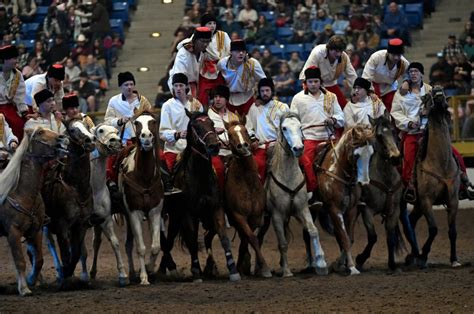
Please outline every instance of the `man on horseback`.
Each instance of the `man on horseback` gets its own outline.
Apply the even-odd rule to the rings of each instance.
[[[2,62],[2,75],[0,75],[0,113],[4,115],[5,121],[11,128],[14,135],[21,141],[23,134],[23,127],[26,121],[26,116],[28,113],[28,108],[25,104],[25,82],[21,72],[16,68],[17,58],[19,54],[17,48],[11,44],[0,48],[0,59]]]
[[[305,147],[303,155],[300,159],[300,165],[304,168],[307,185],[307,190],[309,194],[309,204],[316,204],[318,197],[316,191],[318,184],[316,176],[313,169],[313,164],[318,151],[318,146],[327,141],[333,139],[334,132],[334,128],[342,128],[344,125],[344,114],[338,102],[337,97],[334,93],[328,91],[322,87],[322,83],[321,72],[319,68],[313,66],[307,68],[304,73],[305,77],[303,85],[303,91],[299,92],[293,99],[290,110],[299,114],[301,121]]]
[[[279,101],[273,99],[274,93],[274,84],[272,78],[262,78],[258,84],[258,97],[257,102],[252,105],[247,116],[246,127],[252,140],[253,152],[262,184],[265,182],[266,176],[267,160],[270,160],[272,155],[270,152],[275,144],[278,136],[278,130],[280,123],[280,119],[281,115],[289,110],[288,105]]]
[[[32,111],[36,111],[38,109],[39,105],[35,100],[33,96],[38,92],[44,89],[47,89],[53,93],[55,103],[55,107],[53,108],[53,112],[57,112],[59,113],[62,107],[62,99],[64,96],[63,81],[65,77],[65,69],[63,65],[59,64],[52,64],[48,69],[47,73],[34,75],[25,81],[26,88],[25,103],[30,106]]]
[[[403,95],[397,90],[393,99],[393,105],[391,114],[395,121],[397,128],[401,131],[403,155],[402,179],[406,188],[405,198],[409,199],[414,199],[415,195],[413,177],[413,171],[416,161],[418,146],[427,122],[427,118],[423,114],[421,97],[431,92],[432,87],[423,81],[424,68],[422,64],[418,62],[413,62],[408,66],[409,80],[409,89],[407,94]],[[474,192],[467,189],[472,186],[466,172],[466,168],[462,157],[457,150],[453,147],[453,153],[458,161],[461,172],[461,183],[465,186],[461,188],[460,195],[461,199],[465,198],[474,199]]]
[[[247,114],[251,106],[254,102],[254,88],[261,79],[266,77],[261,65],[257,60],[248,56],[245,41],[241,40],[236,40],[231,42],[230,51],[231,49],[231,55],[220,60],[217,65],[217,68],[225,79],[226,84],[229,88],[231,93],[230,99],[228,105],[229,110],[233,112],[237,112],[242,115]]]
[[[372,54],[366,64],[363,71],[362,77],[372,82],[375,92],[382,100],[386,108],[391,112],[393,98],[398,88],[398,81],[404,74],[410,62],[403,56],[404,48],[404,44],[402,40],[398,38],[393,39],[389,40],[388,47],[386,50],[379,50]],[[404,81],[401,87],[403,92],[408,90],[408,82]]]
[[[56,107],[55,99],[54,95],[49,89],[44,89],[34,94],[34,100],[38,107],[38,116],[29,119],[25,124],[24,128],[27,129],[29,128],[34,129],[38,127],[42,127],[56,132],[60,134],[65,134],[66,130],[65,126],[62,122],[53,112]]]
[[[10,154],[14,152],[18,146],[18,138],[14,135],[5,118],[3,114],[0,113],[0,169],[3,169],[6,165]]]
[[[357,77],[357,75],[352,65],[349,56],[344,51],[346,47],[346,43],[343,36],[333,35],[326,44],[317,45],[311,52],[300,74],[301,81],[305,79],[304,71],[311,66],[316,66],[321,69],[322,77],[324,82],[324,86],[327,90],[336,94],[339,105],[344,108],[347,102],[345,97],[337,83],[338,78],[344,73],[345,77],[351,87]]]
[[[82,119],[90,129],[94,127],[95,125],[91,118],[85,114],[80,112],[79,109],[79,99],[77,95],[73,93],[66,95],[63,98],[62,103],[63,109],[65,113],[65,120],[67,121],[77,117],[79,115]]]
[[[219,186],[223,192],[225,177],[225,158],[233,153],[231,151],[228,147],[229,141],[227,132],[225,128],[224,122],[228,123],[232,121],[239,121],[239,117],[235,114],[226,108],[230,96],[230,92],[228,87],[224,85],[219,85],[212,90],[213,103],[208,112],[208,116],[214,123],[215,130],[219,136],[219,140],[221,144],[221,147],[217,156],[212,156],[212,164],[217,176]]]

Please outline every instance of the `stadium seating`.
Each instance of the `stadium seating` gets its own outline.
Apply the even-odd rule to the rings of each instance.
[[[276,31],[277,41],[282,44],[289,43],[291,39],[293,36],[293,28],[289,27],[278,27]]]
[[[304,44],[288,44],[286,45],[285,46],[285,59],[289,60],[292,52],[298,52],[301,59],[305,55],[305,51]]]
[[[124,35],[124,22],[120,19],[110,19],[110,25],[113,32],[117,32],[122,40],[124,40],[125,36]]]
[[[130,25],[129,12],[129,4],[126,2],[114,2],[113,5],[113,10],[110,16],[111,19],[121,19],[124,23],[126,25]]]
[[[285,45],[281,45],[283,44],[279,45],[272,45],[268,46],[268,48],[272,54],[280,59],[284,59],[285,57]]]
[[[47,16],[49,6],[38,6],[37,9],[36,13],[34,17],[33,22],[37,23],[42,24],[46,16]]]
[[[38,23],[26,23],[22,25],[23,40],[24,39],[34,39],[36,38],[36,34],[38,31],[40,27],[40,24]]]

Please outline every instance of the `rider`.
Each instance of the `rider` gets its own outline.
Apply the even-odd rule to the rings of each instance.
[[[271,151],[277,139],[281,115],[289,110],[288,105],[277,100],[273,99],[274,93],[274,81],[270,78],[262,78],[258,84],[258,94],[257,101],[251,106],[247,116],[246,127],[252,142],[253,155],[257,165],[258,173],[263,184],[265,182],[267,162],[271,157]]]
[[[65,134],[66,130],[65,126],[62,122],[58,117],[54,115],[53,111],[56,106],[54,95],[50,90],[46,89],[42,89],[42,90],[34,94],[34,98],[35,102],[38,106],[38,116],[30,118],[25,124],[24,128],[27,129],[29,128],[34,129],[38,127],[42,127],[56,132],[60,134]]]
[[[72,119],[78,116],[80,116],[89,128],[93,128],[95,126],[94,123],[90,117],[85,114],[81,113],[79,110],[79,99],[77,95],[73,93],[64,96],[62,102],[63,109],[65,113],[64,119],[67,121]]]
[[[55,107],[53,108],[53,112],[57,111],[59,112],[62,107],[62,99],[64,96],[63,81],[65,77],[65,69],[63,65],[59,64],[53,64],[48,68],[47,73],[39,74],[35,75],[31,77],[25,81],[26,88],[25,103],[30,106],[32,111],[36,111],[39,104],[35,100],[33,96],[38,92],[44,89],[48,89],[53,93],[55,102]]]
[[[164,151],[163,156],[167,170],[170,174],[173,170],[176,160],[178,154],[184,151],[187,144],[186,137],[189,118],[186,114],[185,109],[192,112],[198,111],[203,112],[203,107],[199,101],[191,96],[188,98],[189,88],[188,77],[183,73],[175,73],[172,77],[172,93],[174,97],[165,102],[161,109],[161,114],[159,132],[160,139],[164,141]],[[175,192],[165,173],[164,179],[165,187],[165,191],[170,192]]]
[[[10,154],[14,152],[18,146],[18,139],[13,133],[10,127],[3,114],[0,113],[0,169],[3,169]]]
[[[218,156],[212,156],[212,164],[217,176],[219,185],[222,191],[224,190],[225,172],[225,158],[233,153],[227,148],[228,142],[228,135],[224,125],[224,120],[227,124],[232,121],[239,121],[239,116],[228,110],[226,106],[230,96],[230,92],[228,87],[224,85],[218,85],[210,92],[213,98],[213,102],[208,113],[209,117],[214,123],[215,129],[219,137],[219,141],[221,142],[221,147]]]
[[[316,176],[313,169],[313,164],[318,151],[318,145],[334,138],[334,128],[342,128],[344,125],[344,114],[338,102],[335,94],[326,90],[322,86],[321,72],[319,68],[312,66],[305,69],[305,79],[303,83],[303,90],[295,95],[290,107],[291,111],[299,114],[304,138],[304,145],[305,147],[303,155],[300,159],[300,165],[304,168],[310,205],[320,203],[316,191],[318,184]]]
[[[422,114],[422,103],[421,96],[430,93],[432,87],[423,81],[424,68],[422,64],[418,62],[413,62],[408,66],[409,80],[409,89],[407,95],[402,95],[399,90],[395,93],[391,115],[394,119],[397,127],[401,130],[403,153],[402,179],[406,188],[406,192],[405,197],[409,199],[414,198],[413,171],[415,165],[418,143],[426,126],[427,119]],[[465,186],[461,189],[460,196],[461,199],[465,198],[474,199],[474,193],[466,188],[473,186],[468,179],[463,159],[457,150],[453,148],[453,153],[457,159],[461,170],[461,183]]]

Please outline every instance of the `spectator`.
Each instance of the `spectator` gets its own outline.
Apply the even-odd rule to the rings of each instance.
[[[324,28],[324,31],[318,35],[313,45],[317,45],[327,43],[330,37],[331,37],[335,34],[332,28],[331,24],[327,24]]]
[[[467,113],[467,117],[463,125],[462,130],[461,138],[464,139],[473,139],[474,137],[474,101],[471,100],[466,103],[467,110],[466,115]]]
[[[87,58],[87,63],[84,68],[84,71],[87,72],[89,81],[93,84],[96,89],[107,90],[108,86],[106,78],[106,74],[104,68],[100,65],[92,54],[89,54]]]
[[[372,23],[367,25],[365,36],[366,38],[367,48],[374,50],[378,48],[380,43],[380,33],[376,32],[376,30],[374,28],[375,23]]]
[[[333,19],[329,17],[325,11],[326,10],[320,9],[317,12],[317,16],[316,20],[313,21],[311,26],[313,33],[316,38],[321,34],[324,32],[326,25],[330,25],[333,23]]]
[[[464,29],[462,33],[460,34],[459,39],[459,43],[462,45],[466,44],[467,40],[467,37],[470,36],[471,38],[474,37],[474,29],[473,24],[471,21],[467,21],[464,26]]]
[[[46,39],[50,39],[55,37],[60,34],[65,36],[67,33],[67,20],[64,15],[64,12],[59,12],[56,6],[50,6],[46,17],[43,23],[43,32]],[[94,0],[92,1],[98,1]]]
[[[354,56],[357,56],[359,62],[357,67],[354,66],[359,77],[362,73],[362,71],[365,66],[366,63],[371,55],[374,51],[373,49],[368,48],[366,43],[365,40],[361,39],[362,40],[359,40],[357,44],[357,48],[354,52]]]
[[[218,9],[215,5],[214,0],[207,0],[207,3],[206,8],[204,13],[208,13],[214,15],[212,16],[217,16],[219,14],[219,10]]]
[[[17,65],[18,69],[22,69],[28,64],[29,58],[29,54],[26,50],[25,45],[22,43],[21,43],[17,45],[17,47],[19,55],[17,58]]]
[[[407,19],[404,12],[400,11],[397,3],[392,1],[389,5],[389,12],[384,16],[382,30],[382,37],[387,38],[394,38],[398,37],[402,39],[405,44],[409,46],[411,45],[411,43],[408,32],[408,24]]]
[[[102,39],[110,32],[111,28],[110,26],[109,15],[106,8],[100,3],[96,0],[91,0],[92,4],[92,12],[90,30],[92,34],[92,42],[96,38]]]
[[[71,57],[74,62],[75,63],[79,64],[81,68],[84,67],[87,62],[87,56],[92,53],[91,49],[87,46],[87,41],[86,37],[82,34],[80,34],[77,39],[75,47],[72,49],[71,53]]]
[[[103,66],[105,69],[107,65],[105,50],[103,43],[100,39],[96,38],[93,42],[92,49],[92,53],[95,58],[96,58],[97,62]]]
[[[454,67],[446,61],[444,57],[442,52],[437,53],[438,60],[431,66],[429,77],[430,81],[430,85],[434,86],[435,85],[440,85],[444,88],[451,88],[453,79],[454,71]]]
[[[453,77],[455,86],[457,87],[457,94],[463,95],[470,94],[471,88],[471,77],[472,67],[468,61],[465,54],[461,53],[456,56],[456,65],[454,68],[454,75]]]
[[[271,52],[268,48],[264,48],[262,58],[260,63],[267,77],[271,77],[275,75],[277,73],[279,66],[279,61]]]
[[[2,35],[3,36],[7,31],[8,30],[9,18],[7,15],[6,9],[4,5],[0,5],[0,35]]]
[[[257,25],[257,31],[255,35],[255,43],[258,45],[270,45],[274,43],[274,29],[271,24],[267,21],[265,16],[260,14],[259,19]]]
[[[80,79],[72,84],[73,91],[78,95],[79,99],[80,107],[80,111],[84,113],[88,111],[92,112],[96,110],[96,101],[95,97],[96,93],[95,83],[90,82],[87,72],[82,71],[79,76]]]
[[[157,93],[155,100],[155,108],[161,108],[164,103],[169,99],[173,97],[167,83],[169,79],[169,70],[172,68],[169,68],[166,73],[168,73],[162,78],[161,78],[158,84],[158,88]]]
[[[15,0],[17,1],[13,1],[13,15],[18,15],[20,19],[24,22],[30,22],[33,20],[35,13],[36,15],[37,8],[36,4],[34,0]]]
[[[74,28],[72,28],[73,32],[74,40],[78,40],[77,39],[80,34],[89,34],[90,32],[90,27],[92,14],[86,6],[82,5],[79,5],[75,8],[73,16],[74,18]],[[72,15],[70,12],[69,17],[70,19]]]
[[[231,33],[230,37],[231,41],[237,40],[241,40],[241,37],[238,32],[235,31]]]
[[[301,71],[304,65],[304,61],[300,59],[299,53],[295,51],[291,53],[290,59],[287,63],[291,71],[296,77],[297,74],[298,76]]]
[[[474,55],[474,38],[470,36],[469,36],[467,37],[466,38],[466,43],[463,48],[464,53],[467,55],[468,60],[471,60]]]
[[[234,20],[234,16],[232,12],[228,9],[225,13],[224,17],[224,21],[221,27],[223,31],[230,35],[235,32],[240,36],[238,37],[242,37],[242,28],[240,24]]]
[[[43,42],[40,40],[35,41],[35,46],[33,50],[30,54],[30,56],[32,56],[36,57],[36,59],[43,72],[47,69],[48,65],[47,61],[49,57],[47,51],[44,46]]]
[[[200,18],[203,13],[203,10],[202,10],[199,2],[194,2],[191,9],[185,14],[190,18],[190,22],[193,27],[193,28],[198,27],[199,27],[200,23]]]
[[[190,38],[194,30],[194,26],[192,25],[191,20],[189,16],[185,16],[182,18],[182,22],[175,31],[174,34],[175,37],[178,37],[179,32],[182,32],[182,36],[179,36],[183,38]],[[177,41],[176,46],[178,42],[179,44],[179,41]]]
[[[43,71],[39,65],[38,61],[36,57],[32,55],[30,55],[28,59],[28,63],[27,65],[23,67],[22,74],[25,80],[35,75],[44,73],[43,72]]]
[[[354,13],[350,19],[349,25],[352,30],[355,34],[357,36],[361,34],[365,34],[366,29],[368,22],[367,18],[366,18],[362,12],[357,12],[359,13]]]
[[[114,32],[112,35],[112,45],[110,49],[111,49],[111,66],[114,67],[116,66],[116,63],[118,59],[118,51],[122,48],[123,44],[123,43],[118,33]]]
[[[258,50],[260,49],[256,47],[251,51],[250,56],[251,57],[255,59],[261,63],[262,59],[262,55],[260,50]]]
[[[55,43],[54,44],[50,49],[48,54],[49,56],[49,62],[52,64],[57,63],[65,65],[66,60],[70,54],[70,49],[68,44],[64,42],[64,38],[62,34],[58,34],[55,39]]]
[[[334,21],[332,25],[333,30],[336,35],[345,35],[346,30],[349,25],[349,21],[348,21],[344,12],[341,11],[337,13]]]
[[[18,41],[21,40],[22,36],[22,23],[18,15],[14,15],[11,17],[11,21],[9,22],[8,31],[13,37],[14,39]]]
[[[291,71],[287,62],[283,61],[284,62],[280,62],[279,74],[274,78],[275,90],[277,96],[282,97],[287,97],[292,96],[296,93],[294,83],[295,85],[295,74]]]
[[[65,74],[65,79],[63,82],[64,87],[69,89],[70,90],[71,90],[72,84],[78,81],[80,78],[79,76],[81,72],[80,67],[76,66],[72,58],[68,58],[66,61]]]
[[[246,0],[244,4],[243,8],[239,13],[237,20],[238,22],[242,23],[244,27],[246,27],[250,26],[250,23],[256,23],[258,19],[258,15],[256,10],[252,8],[250,1],[251,0]]]
[[[311,42],[313,38],[313,34],[311,26],[311,22],[309,18],[309,10],[304,6],[300,11],[300,15],[299,19],[294,22],[293,27],[294,32],[292,40],[293,43],[304,43]]]
[[[239,14],[239,10],[238,5],[234,5],[233,2],[233,0],[225,0],[225,5],[220,7],[219,12],[218,18],[221,22],[225,22],[226,20],[226,13],[228,12],[232,13],[233,16],[237,16]]]
[[[443,55],[446,60],[449,64],[455,64],[457,55],[463,53],[463,47],[459,44],[458,44],[456,40],[456,36],[454,34],[450,34],[448,37],[448,41],[447,45],[443,48]]]
[[[277,27],[281,27],[292,22],[293,11],[290,6],[286,5],[283,1],[279,1],[277,4],[275,11],[275,16],[279,17],[276,19],[276,23]]]

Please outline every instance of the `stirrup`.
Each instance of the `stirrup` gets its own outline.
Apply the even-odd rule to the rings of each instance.
[[[404,190],[406,191],[403,193],[404,200],[409,203],[411,203],[415,202],[417,198],[416,196],[416,192],[414,188],[408,187]]]
[[[182,193],[182,190],[175,187],[170,188],[172,189],[168,189],[164,191],[164,195],[170,195]]]
[[[323,203],[319,198],[319,196],[317,192],[309,192],[308,195],[309,196],[308,203],[309,207],[318,206],[322,206],[323,204]]]

